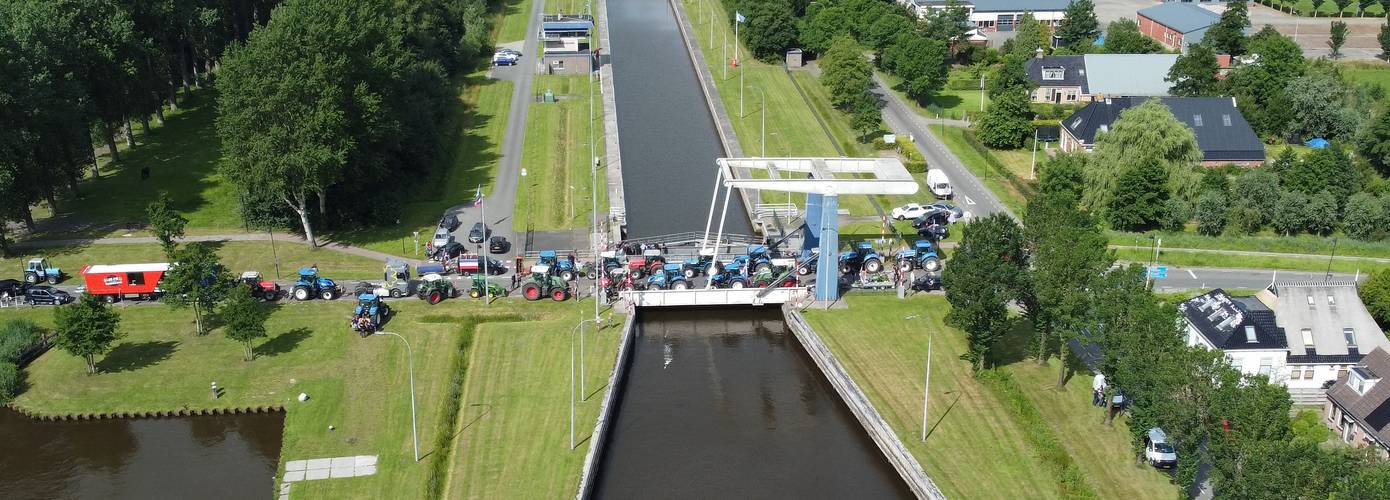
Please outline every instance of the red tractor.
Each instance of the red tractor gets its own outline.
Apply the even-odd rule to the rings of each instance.
[[[240,280],[244,285],[249,287],[251,292],[252,297],[262,301],[273,301],[279,299],[284,295],[279,285],[271,281],[263,279],[262,275],[257,271],[248,271],[241,274]]]

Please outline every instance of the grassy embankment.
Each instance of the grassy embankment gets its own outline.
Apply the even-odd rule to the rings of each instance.
[[[1135,463],[1130,453],[1129,436],[1122,418],[1112,428],[1100,424],[1102,411],[1090,405],[1089,376],[1073,376],[1061,391],[1054,390],[1057,365],[1041,366],[1008,352],[1009,359],[998,360],[1048,426],[1043,431],[1062,445],[1063,453],[1045,456],[1030,441],[1030,432],[996,391],[971,375],[969,365],[957,358],[966,348],[963,334],[942,324],[949,307],[942,296],[916,296],[902,302],[888,295],[849,296],[847,310],[807,312],[807,318],[940,488],[950,497],[973,498],[1060,498],[1060,485],[1048,464],[1060,459],[1074,463],[1088,488],[1107,498],[1170,498],[1177,493],[1161,473]],[[933,359],[928,438],[924,444],[920,439],[923,373],[929,334],[933,336]]]
[[[191,314],[159,306],[121,307],[123,337],[99,363],[102,373],[88,377],[82,360],[54,349],[26,368],[27,390],[15,400],[24,409],[46,414],[162,411],[280,405],[287,409],[281,461],[371,453],[381,457],[375,476],[298,483],[292,492],[296,498],[422,498],[430,478],[431,456],[452,451],[434,447],[442,433],[462,432],[455,443],[468,444],[466,452],[453,454],[453,485],[495,489],[503,497],[544,490],[573,492],[585,446],[571,452],[558,436],[568,432],[559,425],[568,410],[563,386],[568,377],[569,325],[590,311],[588,302],[534,303],[506,300],[487,306],[463,298],[432,307],[414,300],[392,302],[395,314],[386,324],[387,330],[406,336],[413,347],[421,450],[424,460],[415,464],[412,456],[406,351],[397,339],[384,336],[360,338],[346,327],[347,306],[336,302],[278,303],[267,327],[271,337],[255,344],[256,360],[242,362],[242,347],[217,332],[204,336],[193,335]],[[591,336],[587,356],[591,385],[599,385],[612,366],[616,327]],[[462,368],[464,393],[457,422],[445,422],[453,368]],[[588,437],[597,411],[598,397],[580,403],[579,436]],[[0,319],[27,317],[51,326],[52,310],[38,308],[0,312]],[[496,474],[524,470],[518,481],[498,481]],[[218,399],[210,399],[207,386],[214,381],[226,392]],[[310,395],[308,403],[295,400],[300,392]],[[472,342],[460,354],[459,344],[465,340]]]
[[[596,185],[590,176],[592,158],[604,156],[602,105],[598,100],[601,92],[596,80],[590,88],[589,79],[583,76],[542,76],[536,77],[533,87],[534,93],[555,92],[557,103],[531,102],[528,114],[522,164],[528,169],[528,175],[518,189],[512,220],[514,230],[523,231],[529,226],[536,231],[562,230],[589,226],[593,203],[592,185],[598,186],[598,208],[600,215],[608,212],[603,168],[598,168]],[[589,91],[595,96],[593,123],[588,123]],[[593,126],[594,149],[591,156],[589,149],[590,130]]]
[[[260,271],[266,278],[275,279],[275,264],[277,256],[282,279],[293,279],[298,268],[317,264],[325,277],[336,279],[381,279],[382,261],[341,252],[326,250],[313,251],[300,241],[276,241],[273,250],[269,241],[230,241],[205,243],[217,251],[221,263],[237,276],[244,271]],[[68,274],[76,276],[81,267],[88,264],[119,264],[145,262],[164,262],[168,260],[157,243],[141,244],[98,244],[42,248],[22,251],[8,258],[0,258],[0,269],[17,271],[22,269],[25,262],[32,257],[44,257]]]

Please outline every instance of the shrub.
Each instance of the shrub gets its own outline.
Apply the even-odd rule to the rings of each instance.
[[[1370,278],[1360,284],[1359,293],[1364,304],[1370,313],[1382,327],[1390,328],[1390,269],[1382,269],[1372,273]]]
[[[1195,217],[1198,224],[1197,231],[1202,235],[1215,236],[1221,234],[1226,227],[1229,208],[1229,203],[1225,195],[1213,190],[1206,192],[1199,197],[1195,210]]]
[[[870,143],[871,147],[876,150],[887,150],[896,148],[894,144],[890,144],[884,141],[882,137],[875,137]]]
[[[13,319],[0,326],[0,361],[18,364],[19,358],[25,351],[42,342],[43,330],[31,320],[23,319]]]
[[[1337,201],[1333,194],[1325,190],[1316,195],[1312,196],[1307,206],[1307,212],[1308,216],[1305,225],[1309,233],[1325,236],[1331,234],[1339,224],[1338,206]]]
[[[1185,227],[1187,223],[1192,217],[1192,211],[1188,204],[1179,198],[1171,198],[1165,202],[1162,217],[1159,224],[1162,229],[1170,231],[1182,231]]]
[[[1240,234],[1252,234],[1258,232],[1263,225],[1263,216],[1260,210],[1242,202],[1235,205],[1227,215],[1227,223],[1231,230]]]
[[[1346,211],[1344,218],[1344,230],[1351,237],[1359,240],[1374,241],[1385,238],[1390,225],[1390,198],[1383,197],[1377,198],[1368,193],[1362,192],[1352,196],[1347,200]]]
[[[0,404],[7,404],[17,395],[20,387],[20,373],[18,367],[13,363],[6,361],[0,361]]]

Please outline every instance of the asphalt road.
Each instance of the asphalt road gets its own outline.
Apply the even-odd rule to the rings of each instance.
[[[1256,289],[1265,288],[1276,280],[1283,283],[1321,281],[1329,279],[1327,273],[1317,272],[1241,269],[1195,268],[1168,266],[1167,278],[1157,279],[1154,286],[1156,290],[1169,291],[1206,288],[1235,288]],[[1342,273],[1331,273],[1330,281],[1352,281],[1357,275]]]

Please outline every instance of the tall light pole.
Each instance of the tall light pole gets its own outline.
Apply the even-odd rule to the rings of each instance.
[[[415,391],[413,379],[413,352],[407,340],[402,336],[398,334],[387,332],[378,332],[374,335],[386,335],[393,336],[400,339],[405,345],[407,349],[408,366],[410,387],[412,430],[412,436],[414,451],[414,460],[419,463],[420,457],[418,442],[418,434],[416,416],[416,412]]]
[[[576,354],[574,349],[575,345],[573,338],[577,330],[579,334],[581,357],[584,350],[583,345],[583,333],[582,328],[584,324],[592,322],[597,326],[597,320],[585,319],[579,322],[572,330],[571,335],[571,354],[570,358],[571,378],[570,390],[571,388],[570,409],[570,448],[572,451],[575,447],[575,415],[576,399],[575,386]],[[583,367],[584,363],[579,361],[580,378],[580,384],[583,384]]]
[[[593,69],[591,66],[589,73],[589,91],[589,155],[591,159],[591,223],[592,227],[591,234],[591,243],[593,250],[593,258],[597,261],[599,250],[599,233],[597,223],[597,169],[599,165],[599,159],[596,155],[595,149],[594,126],[594,112]],[[596,323],[600,313],[600,307],[598,295],[598,284],[597,279],[594,284],[595,319]],[[586,8],[592,20],[592,1],[586,3]]]
[[[921,434],[921,440],[925,442],[927,432],[928,414],[928,402],[930,377],[932,342],[932,337],[929,332],[928,339],[928,349],[926,367],[926,372],[924,380],[923,415]]]

